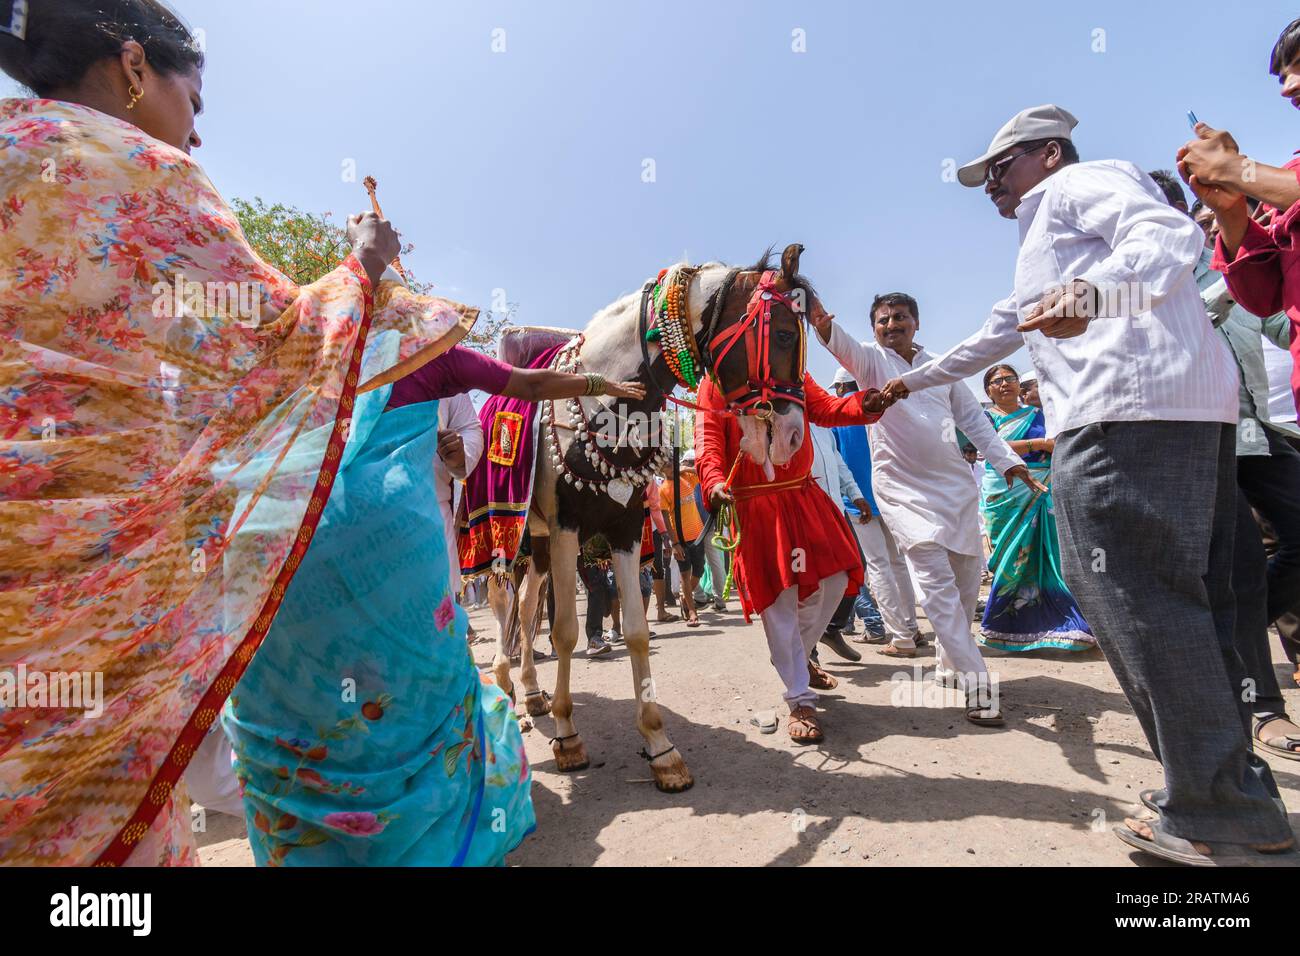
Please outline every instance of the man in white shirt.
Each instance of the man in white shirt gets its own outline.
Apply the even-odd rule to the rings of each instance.
[[[916,598],[907,565],[879,508],[870,492],[871,468],[869,426],[842,426],[835,430],[840,446],[841,456],[851,471],[869,507],[859,510],[858,520],[850,522],[863,555],[867,582],[864,589],[874,601],[885,633],[881,640],[865,633],[861,643],[897,642],[895,646],[902,648],[923,643],[916,619]],[[833,382],[834,393],[839,397],[858,391],[859,387],[847,370],[841,367],[836,371]]]
[[[1126,821],[1115,833],[1130,846],[1180,863],[1259,862],[1269,854],[1294,851],[1294,841],[1267,765],[1250,751],[1250,709],[1240,698],[1244,672],[1233,642],[1232,544],[1237,513],[1234,448],[1238,378],[1229,350],[1211,326],[1192,275],[1202,244],[1202,233],[1188,217],[1168,205],[1152,180],[1132,164],[1116,161],[1080,162],[1070,138],[1076,119],[1055,105],[1025,109],[999,131],[985,154],[959,171],[959,182],[984,189],[1004,218],[1019,220],[1020,242],[1013,292],[995,306],[982,329],[944,355],[906,372],[886,387],[893,398],[958,381],[1027,346],[1035,367],[1049,431],[1056,438],[1053,478],[1065,579],[1074,593],[1165,771],[1166,788],[1142,794],[1155,819]]]
[[[921,603],[935,633],[939,650],[935,680],[964,688],[968,696],[967,718],[977,724],[1001,725],[1003,718],[971,630],[984,562],[978,516],[978,494],[957,445],[959,428],[1009,480],[1014,476],[1041,490],[1020,459],[997,434],[970,390],[962,383],[932,390],[891,408],[869,430],[873,495],[919,586]],[[913,340],[920,323],[916,300],[902,292],[877,296],[870,311],[875,341],[857,342],[815,303],[811,318],[823,342],[862,388],[877,388],[930,358]],[[915,657],[914,639],[896,637],[880,651],[890,657]]]

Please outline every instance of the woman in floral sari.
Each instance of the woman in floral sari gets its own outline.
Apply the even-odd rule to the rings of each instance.
[[[981,494],[982,508],[992,547],[989,565],[994,577],[983,617],[981,643],[1007,651],[1026,651],[1049,648],[1078,652],[1095,646],[1095,641],[1061,575],[1059,547],[1050,486],[1052,439],[1047,438],[1043,411],[1020,403],[1018,373],[1008,365],[997,365],[985,372],[984,387],[995,407],[988,413],[1001,438],[1024,460],[1031,472],[1050,491],[1036,495],[1023,483],[1009,489],[1002,477],[986,465]]]
[[[424,456],[426,409],[383,422],[372,415],[391,384],[444,353],[470,328],[478,312],[379,279],[400,245],[391,226],[369,213],[349,220],[354,252],[337,270],[300,288],[255,255],[231,211],[192,158],[203,61],[186,27],[158,0],[40,0],[19,16],[13,4],[0,3],[0,67],[38,97],[0,102],[0,703],[0,861],[10,864],[152,864],[196,861],[182,772],[264,640],[334,496],[344,460],[359,474],[394,448]],[[420,861],[498,862],[532,823],[519,735],[495,688],[481,687],[460,639],[464,623],[438,604],[425,638],[461,644],[461,656],[445,662],[441,686],[418,700],[431,741],[459,729],[457,756],[435,826],[457,832]],[[384,817],[368,802],[322,822],[344,837],[372,831]],[[335,695],[344,678],[391,680],[394,663],[355,657],[370,670],[330,676]],[[479,815],[500,806],[510,810],[505,830],[480,843]],[[413,549],[430,554],[429,573],[446,575],[424,528],[415,528]],[[357,700],[360,721],[368,718],[383,700]],[[304,752],[299,780],[311,780],[312,753]],[[347,783],[354,795],[370,781],[360,773]],[[428,644],[412,644],[409,654],[430,654]]]

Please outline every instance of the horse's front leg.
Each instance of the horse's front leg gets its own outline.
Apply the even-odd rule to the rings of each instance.
[[[635,696],[637,703],[637,727],[646,742],[646,750],[657,787],[663,792],[679,792],[692,787],[693,780],[682,756],[665,733],[656,697],[649,659],[649,628],[641,598],[639,583],[639,539],[633,545],[633,551],[613,553],[613,566],[621,605],[625,641],[632,663]]]
[[[511,660],[508,648],[511,605],[513,598],[513,590],[506,576],[491,572],[487,577],[488,600],[497,628],[497,645],[493,663],[493,672],[496,685],[514,700],[513,683],[510,674]]]
[[[549,697],[539,688],[534,655],[534,649],[540,616],[539,612],[543,612],[547,578],[540,568],[536,553],[521,586],[518,610],[521,642],[521,682],[523,690],[523,703],[529,716],[534,717],[550,713]],[[538,541],[545,542],[546,538],[535,539],[534,549]]]
[[[555,618],[551,639],[557,658],[556,686],[551,705],[551,713],[556,723],[556,736],[551,743],[558,771],[570,772],[587,768],[589,761],[585,747],[572,719],[573,705],[570,688],[572,656],[578,640],[578,623],[576,605],[576,564],[579,551],[577,530],[563,530],[552,524],[550,535],[550,568],[555,597]]]

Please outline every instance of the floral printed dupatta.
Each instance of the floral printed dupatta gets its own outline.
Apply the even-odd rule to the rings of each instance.
[[[354,259],[310,286],[298,287],[255,255],[231,211],[193,159],[119,120],[75,104],[40,99],[0,101],[0,861],[9,864],[150,864],[191,861],[193,844],[181,773],[261,641],[310,541],[340,463],[367,336],[392,327],[403,332],[401,350],[382,382],[448,349],[472,326],[478,311],[382,282],[374,292]],[[264,494],[278,499],[282,522],[259,530],[261,549],[225,561],[227,544]]]

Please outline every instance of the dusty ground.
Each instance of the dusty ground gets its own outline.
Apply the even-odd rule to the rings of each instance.
[[[1101,654],[1013,656],[985,649],[990,668],[1000,679],[1007,724],[1003,729],[978,728],[964,721],[960,707],[898,706],[890,701],[928,688],[908,666],[878,656],[873,646],[861,645],[863,663],[839,662],[823,647],[822,663],[841,680],[838,689],[823,695],[821,712],[828,739],[819,747],[795,747],[784,730],[764,736],[748,720],[755,711],[781,709],[781,686],[769,663],[761,628],[732,613],[701,615],[705,626],[653,625],[652,666],[667,729],[696,777],[696,787],[680,795],[661,794],[653,787],[635,727],[631,671],[623,648],[604,658],[577,660],[574,670],[575,719],[592,758],[591,768],[571,776],[557,774],[548,741],[554,723],[544,716],[526,737],[539,828],[508,861],[517,865],[1123,865],[1146,860],[1130,854],[1108,829],[1134,810],[1140,789],[1161,785],[1161,774]],[[252,866],[242,821],[213,813],[199,844],[205,865]],[[1289,808],[1300,811],[1300,762],[1270,759]],[[1300,694],[1274,642],[1279,677],[1293,712],[1300,711]],[[480,633],[495,633],[486,609],[470,613]],[[538,665],[543,688],[554,688],[554,659]],[[493,643],[473,647],[481,666],[490,664]],[[932,667],[933,650],[925,647],[915,663]],[[1290,818],[1300,831],[1300,812]]]

